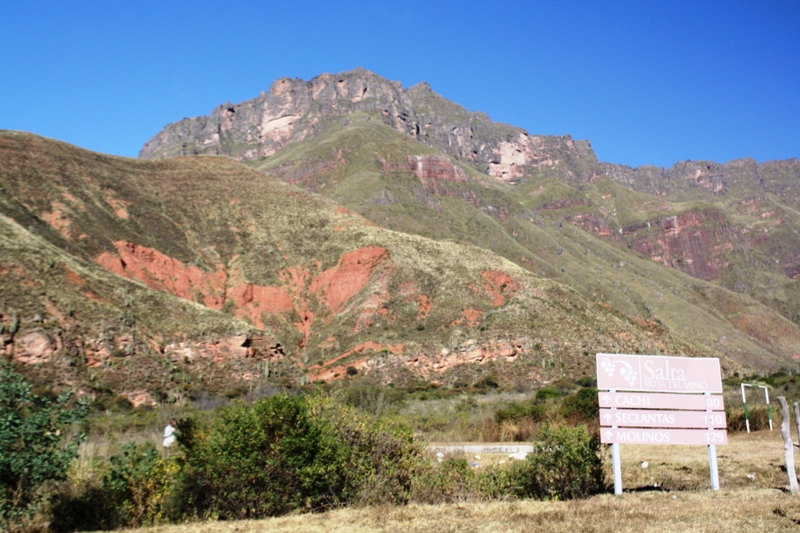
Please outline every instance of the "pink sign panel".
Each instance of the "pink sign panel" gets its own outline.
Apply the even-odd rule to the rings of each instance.
[[[657,428],[726,428],[726,416],[724,412],[685,411],[651,410],[606,409],[600,409],[600,420],[601,426],[615,426]]]
[[[723,430],[681,429],[652,429],[630,428],[601,428],[601,442],[608,444],[640,444],[663,445],[728,445],[727,432]]]
[[[722,386],[719,362],[718,358],[697,358],[612,354],[596,354],[598,389],[683,393],[722,392]]]
[[[711,410],[724,411],[723,397],[719,395],[701,395],[658,393],[614,393],[601,391],[597,394],[600,408],[607,407],[651,409]]]

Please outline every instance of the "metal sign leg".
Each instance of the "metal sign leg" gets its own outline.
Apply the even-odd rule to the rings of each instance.
[[[614,479],[614,492],[615,496],[622,495],[621,463],[620,456],[620,447],[619,443],[612,443],[612,468]],[[617,391],[613,389],[608,392],[614,393]],[[616,429],[618,426],[612,426],[612,429]],[[612,407],[612,411],[617,408]]]
[[[710,475],[711,485],[711,489],[715,491],[719,491],[719,483],[718,468],[716,450],[716,446],[712,444],[708,446],[708,452]],[[704,396],[710,396],[710,393],[706,392]],[[706,411],[711,414],[711,408]],[[708,430],[713,430],[713,427],[709,427]]]
[[[614,480],[614,494],[617,496],[622,494],[622,484],[621,471],[620,452],[619,443],[612,443],[612,460]]]

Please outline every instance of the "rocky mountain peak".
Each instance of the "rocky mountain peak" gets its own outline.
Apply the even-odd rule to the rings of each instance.
[[[308,81],[286,78],[277,79],[267,92],[262,92],[257,98],[237,104],[224,103],[213,110],[210,115],[186,119],[169,125],[144,145],[139,157],[151,159],[201,154],[228,155],[243,162],[270,156],[288,143],[301,140],[325,130],[329,119],[358,112],[366,112],[394,128],[458,159],[475,165],[487,174],[499,180],[513,183],[527,173],[532,173],[538,168],[559,166],[564,174],[574,177],[575,162],[585,159],[594,162],[596,158],[588,141],[574,141],[569,137],[530,135],[523,129],[491,121],[485,113],[471,112],[439,95],[424,81],[406,89],[401,84],[360,68],[336,74],[321,74]]]
[[[458,160],[472,165],[487,175],[500,181],[515,184],[537,174],[573,183],[591,181],[605,176],[633,190],[659,195],[678,190],[699,189],[718,195],[727,193],[731,187],[770,184],[786,173],[793,175],[799,170],[796,161],[758,163],[750,157],[722,164],[708,161],[683,161],[667,169],[653,166],[632,167],[599,162],[588,140],[574,140],[569,134],[561,136],[530,134],[524,129],[493,121],[484,112],[470,111],[438,94],[424,81],[405,89],[400,82],[388,80],[361,67],[346,72],[321,74],[308,81],[297,78],[280,78],[256,98],[236,104],[227,102],[213,109],[210,115],[185,119],[169,125],[147,142],[139,154],[140,158],[154,159],[201,154],[227,155],[241,161],[253,161],[270,156],[288,144],[321,134],[335,126],[336,118],[355,113],[365,113],[399,131]],[[800,197],[793,186],[794,197]]]

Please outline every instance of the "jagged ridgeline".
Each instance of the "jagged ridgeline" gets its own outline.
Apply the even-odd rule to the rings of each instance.
[[[526,133],[450,103],[423,84],[408,89],[360,69],[310,81],[280,79],[256,100],[218,107],[211,115],[172,123],[145,145],[139,160],[105,156],[24,133],[0,132],[0,260],[4,351],[33,377],[47,383],[124,394],[135,402],[245,391],[273,381],[300,383],[366,375],[402,386],[421,380],[453,385],[476,383],[487,374],[505,386],[592,375],[595,351],[721,356],[725,372],[795,369],[800,352],[800,268],[798,162],[685,163],[669,169],[635,169],[598,163],[588,142]]]

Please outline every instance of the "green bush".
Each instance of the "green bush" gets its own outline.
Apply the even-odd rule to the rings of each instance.
[[[521,461],[516,461],[506,466],[496,466],[490,467],[477,474],[475,481],[476,490],[480,497],[487,499],[507,499],[512,497],[523,498],[528,496],[525,492],[526,483],[530,474],[530,468],[527,462]]]
[[[205,429],[190,419],[179,422],[179,442],[185,454],[185,465],[182,473],[179,506],[190,516],[235,519],[257,518],[282,514],[297,510],[320,510],[353,502],[378,503],[384,501],[400,503],[407,499],[415,471],[421,460],[422,451],[409,432],[383,421],[374,421],[361,417],[354,409],[334,403],[331,399],[278,396],[261,399],[251,406],[242,403],[223,409],[218,418]]]
[[[527,457],[527,468],[523,474],[524,480],[519,487],[521,496],[560,500],[586,497],[606,490],[601,459],[599,455],[600,448],[599,439],[588,432],[585,426],[572,427],[564,426],[550,427],[545,425],[540,431],[534,451]]]
[[[576,393],[566,397],[563,401],[560,408],[562,415],[568,419],[574,417],[587,422],[597,421],[599,416],[598,390],[593,387],[586,387],[578,390]]]
[[[543,387],[536,391],[535,399],[538,401],[545,401],[551,398],[558,398],[562,396],[559,390],[553,387]]]
[[[73,424],[85,420],[87,409],[84,401],[71,405],[71,390],[59,395],[56,400],[32,394],[30,385],[6,364],[0,368],[0,526],[10,529],[19,527],[31,518],[42,498],[42,486],[49,481],[60,481],[66,479],[68,465],[77,455],[78,446],[84,437],[83,433],[68,436],[68,429]]]
[[[324,430],[332,435],[347,448],[344,458],[347,503],[368,504],[390,503],[397,504],[405,503],[409,500],[415,478],[424,465],[424,446],[415,440],[410,429],[383,418],[364,417],[353,409],[336,403],[330,399],[316,398],[308,400],[312,416],[323,425]]]
[[[494,414],[495,420],[498,424],[503,424],[503,422],[517,422],[525,418],[530,418],[533,422],[538,422],[544,419],[547,409],[545,405],[534,403],[526,405],[516,402],[512,402],[506,407],[498,409]]]
[[[447,457],[440,463],[430,466],[420,473],[415,484],[414,499],[420,502],[432,504],[441,503],[450,503],[476,497],[476,475],[466,459],[458,457]]]
[[[139,446],[134,443],[129,443],[123,447],[120,455],[112,456],[109,461],[109,469],[102,479],[102,487],[108,503],[112,503],[115,512],[119,517],[118,523],[125,527],[136,527],[158,523],[164,518],[166,507],[179,466],[174,460],[160,457],[153,443],[149,442]]]
[[[80,531],[144,526],[162,522],[169,518],[179,465],[175,460],[160,457],[154,445],[149,442],[138,446],[132,442],[123,446],[120,454],[111,457],[99,480],[87,481],[76,487],[66,486],[54,495],[50,511],[52,518],[50,529],[54,532]]]

